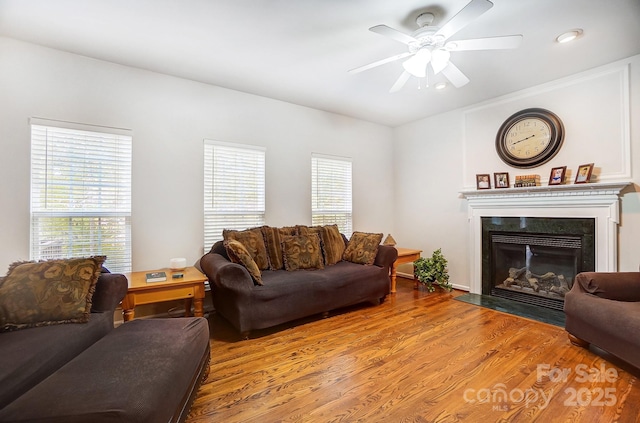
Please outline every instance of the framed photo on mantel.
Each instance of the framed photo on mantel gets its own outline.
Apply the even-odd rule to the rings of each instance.
[[[576,177],[574,183],[576,184],[585,183],[589,183],[591,178],[591,176],[593,169],[594,164],[592,163],[588,164],[580,165],[576,174]]]
[[[483,189],[489,189],[491,188],[490,175],[488,174],[477,174],[476,177],[477,188],[478,190]]]
[[[499,172],[501,173],[494,173],[494,184],[495,188],[509,188],[509,174],[507,173],[503,173]]]
[[[551,171],[549,180],[548,185],[560,185],[564,183],[565,176],[566,172],[566,166],[562,166],[564,167],[557,167],[552,169]]]

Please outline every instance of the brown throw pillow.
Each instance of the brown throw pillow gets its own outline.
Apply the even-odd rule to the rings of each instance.
[[[286,227],[278,228],[266,226],[261,227],[264,239],[271,270],[279,270],[284,268],[283,254],[282,249],[282,237],[285,236],[297,235],[297,227]]]
[[[38,262],[18,262],[10,265],[9,271],[0,287],[0,332],[40,326],[68,323],[86,323],[90,316],[92,298],[105,256],[83,258],[61,259]]]
[[[334,225],[314,226],[310,227],[301,225],[297,226],[300,235],[305,235],[314,233],[320,236],[321,245],[324,263],[326,265],[332,265],[337,263],[343,259],[343,255],[345,248],[344,240],[337,225],[333,224]]]
[[[382,233],[373,233],[353,232],[352,236],[349,241],[344,252],[343,257],[344,260],[359,264],[372,265],[375,261],[379,245],[382,239],[383,235]]]
[[[320,244],[320,237],[316,234],[311,234],[307,235],[287,236],[283,237],[282,245],[285,269],[289,271],[304,269],[323,269],[324,267]]]
[[[228,256],[233,263],[239,264],[245,267],[257,285],[263,285],[260,268],[259,268],[247,250],[241,242],[234,240],[224,241],[224,246]]]
[[[248,251],[260,270],[265,270],[269,269],[269,261],[261,228],[259,227],[242,231],[232,230],[223,230],[223,237],[225,241],[232,240],[236,240],[243,244],[247,251]]]
[[[322,246],[326,265],[332,265],[341,261],[345,250],[345,243],[337,225],[327,225],[323,226],[321,231],[322,241]]]

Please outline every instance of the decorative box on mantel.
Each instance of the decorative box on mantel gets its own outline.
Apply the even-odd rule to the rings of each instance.
[[[511,188],[487,190],[468,190],[459,192],[468,202],[469,238],[469,248],[471,260],[470,269],[470,293],[482,294],[482,217],[535,217],[558,218],[593,218],[595,222],[595,271],[617,271],[617,226],[619,222],[619,205],[620,193],[631,182],[601,182],[597,183],[566,185]]]

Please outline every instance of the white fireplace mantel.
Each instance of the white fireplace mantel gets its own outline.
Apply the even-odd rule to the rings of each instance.
[[[619,206],[620,192],[631,182],[603,182],[597,183],[551,186],[491,189],[485,190],[470,190],[459,192],[468,201],[469,240],[469,248],[471,260],[470,271],[470,292],[480,294],[482,290],[482,217],[530,217],[595,218],[595,236],[596,242],[595,261],[596,271],[617,271],[617,226],[619,222]]]

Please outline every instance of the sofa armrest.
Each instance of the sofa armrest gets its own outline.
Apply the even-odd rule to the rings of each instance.
[[[391,268],[398,256],[398,253],[396,248],[392,246],[386,245],[379,245],[378,251],[374,263],[374,265]]]
[[[120,303],[126,294],[128,289],[128,280],[124,275],[115,273],[101,273],[98,279],[93,297],[92,298],[92,312],[113,312]]]
[[[254,286],[253,280],[247,270],[239,264],[233,263],[221,255],[216,253],[206,253],[200,260],[200,266],[210,282],[222,287],[233,290],[237,290],[250,291]]]
[[[588,293],[602,298],[620,301],[628,301],[633,302],[640,301],[640,272],[584,272],[577,275],[571,291],[582,293]]]

